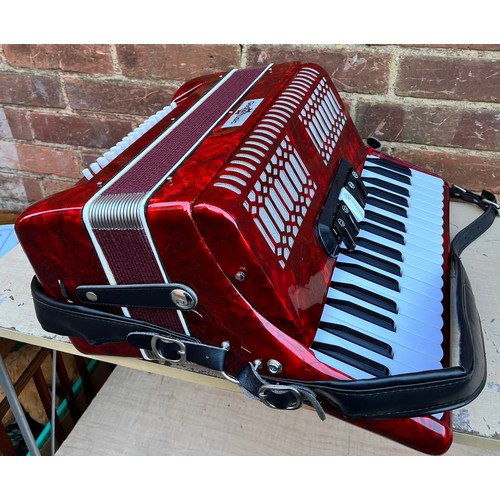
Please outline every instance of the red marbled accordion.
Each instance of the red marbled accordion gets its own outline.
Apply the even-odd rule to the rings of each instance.
[[[379,276],[372,268],[381,260],[376,251],[377,241],[368,242],[371,234],[380,239],[401,214],[387,211],[388,205],[397,204],[405,175],[398,176],[398,168],[422,173],[424,189],[436,182],[441,213],[435,221],[413,214],[412,224],[435,228],[440,246],[437,263],[428,263],[437,270],[442,299],[433,314],[441,340],[417,338],[440,352],[438,362],[448,365],[448,251],[448,184],[437,177],[365,146],[327,73],[317,65],[293,63],[207,76],[191,81],[181,87],[171,103],[85,171],[85,177],[74,187],[29,207],[17,223],[17,233],[45,293],[57,301],[100,308],[77,294],[77,288],[98,285],[130,285],[178,283],[195,296],[195,307],[182,310],[149,307],[102,305],[101,309],[161,326],[214,346],[230,343],[224,371],[233,377],[247,364],[261,359],[263,375],[295,380],[324,381],[390,375],[392,370],[379,361],[384,349],[400,354],[383,335],[368,340],[369,332],[355,338],[368,320],[377,332],[389,321],[397,335],[398,324],[378,311],[393,308],[394,300],[374,304],[374,312],[367,312],[366,301],[381,300],[382,295],[359,284],[332,284],[332,275],[360,271],[365,281],[365,263],[371,276]],[[406,418],[350,419],[351,422],[428,453],[444,453],[451,443],[450,411],[437,415]],[[334,238],[330,255],[318,235],[318,221],[343,160],[351,167],[346,176],[366,177],[364,189],[375,205],[363,206],[349,198],[347,184],[338,188],[345,196],[343,210],[352,214],[341,221],[341,213],[331,214],[341,225],[326,236]],[[125,342],[90,343],[70,336],[75,346],[83,353],[141,357],[141,351]],[[376,343],[378,361],[347,353],[348,342],[362,344],[361,340]],[[366,249],[341,247],[344,220],[354,224],[359,242],[365,241]],[[392,179],[398,184],[394,201],[383,198]],[[339,410],[325,400],[320,401],[328,413],[343,418]],[[372,221],[359,221],[353,212],[361,206]],[[386,246],[394,250],[399,244],[396,235]],[[362,322],[361,326],[343,319],[346,315]],[[332,345],[327,345],[329,336],[336,337]],[[350,310],[352,296],[355,310]]]

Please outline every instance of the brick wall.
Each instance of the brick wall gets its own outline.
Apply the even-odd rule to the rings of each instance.
[[[239,67],[249,67],[295,59],[316,62],[327,69],[348,106],[363,138],[373,135],[382,140],[388,152],[443,175],[449,180],[477,190],[485,186],[500,194],[500,45],[383,46],[355,45],[340,46],[286,45],[166,45],[3,45],[0,49],[0,209],[20,209],[42,197],[69,187],[81,177],[81,171],[103,152],[117,142],[144,119],[168,103],[175,90],[186,80],[199,75]]]

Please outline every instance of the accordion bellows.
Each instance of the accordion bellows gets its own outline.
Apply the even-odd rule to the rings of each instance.
[[[329,381],[370,381],[443,369],[449,366],[449,249],[448,218],[449,186],[443,179],[365,146],[327,73],[317,65],[293,62],[202,77],[182,85],[171,102],[84,171],[84,177],[73,188],[46,199],[29,208],[17,222],[16,231],[36,273],[35,294],[44,294],[47,307],[62,303],[68,312],[74,307],[81,318],[94,312],[135,322],[136,341],[99,325],[85,332],[76,322],[41,318],[43,327],[69,336],[76,347],[85,353],[143,357],[152,361],[167,362],[159,344],[173,344],[181,362],[186,359],[185,344],[214,346],[224,352],[223,373],[234,381],[248,364],[265,380],[316,382],[315,397],[326,412],[344,419],[349,417],[326,395]],[[443,453],[452,442],[450,411],[434,412],[434,401],[429,401],[429,411],[388,418],[351,418],[351,422],[428,453]],[[160,330],[148,338],[147,325],[155,325]],[[307,392],[293,392],[297,399]]]

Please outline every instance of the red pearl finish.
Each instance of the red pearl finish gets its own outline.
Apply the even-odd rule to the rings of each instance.
[[[214,346],[228,341],[231,347],[228,355],[227,374],[237,374],[248,361],[278,359],[284,368],[279,377],[302,380],[348,380],[347,376],[317,360],[310,349],[321,315],[335,262],[320,246],[315,229],[325,196],[342,158],[348,159],[360,174],[367,152],[388,158],[364,146],[349,116],[327,167],[296,115],[290,120],[269,152],[269,159],[286,135],[302,159],[317,187],[284,268],[277,265],[275,256],[243,206],[244,192],[240,195],[219,189],[214,185],[219,175],[286,85],[302,66],[298,62],[277,65],[250,90],[243,100],[263,98],[263,102],[241,127],[223,128],[224,119],[170,178],[152,194],[147,209],[148,226],[159,256],[171,281],[182,283],[194,289],[200,301],[196,309],[184,314],[192,336]],[[187,83],[176,93],[177,108],[89,181],[82,180],[73,188],[46,199],[29,208],[22,216],[16,226],[18,236],[46,292],[60,301],[66,300],[61,290],[61,282],[68,297],[77,303],[75,291],[79,285],[109,284],[82,220],[82,208],[88,200],[169,126],[173,118],[178,120],[218,79],[220,75],[211,75]],[[451,444],[450,414],[446,413],[443,418],[426,417],[384,420],[357,420],[352,423],[429,454],[443,454]],[[139,357],[139,352],[125,343],[92,346],[81,340],[72,339],[75,346],[84,353]],[[324,401],[325,411],[342,419],[334,408]],[[319,66],[307,65],[316,70],[329,81],[328,75]],[[449,281],[449,268],[445,263],[445,282]],[[446,229],[445,248],[447,257],[449,237]],[[332,85],[336,97],[341,103],[340,97]],[[445,229],[449,225],[446,212]],[[393,159],[402,165],[409,164]]]

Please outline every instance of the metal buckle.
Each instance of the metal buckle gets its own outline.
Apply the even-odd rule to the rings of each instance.
[[[165,337],[160,335],[154,335],[151,341],[151,349],[155,355],[159,357],[162,360],[172,363],[181,363],[186,361],[187,352],[185,344],[179,340]],[[176,353],[180,355],[178,359],[171,359],[167,358],[158,350],[157,345],[158,339],[166,343],[175,344],[180,348]]]
[[[295,410],[301,407],[303,402],[302,397],[299,391],[296,387],[290,386],[280,385],[266,384],[268,385],[263,385],[259,388],[258,393],[259,399],[267,406],[271,408],[276,409]],[[280,408],[272,404],[268,399],[268,391],[282,394],[287,392],[291,392],[295,397],[295,401],[288,406],[284,408]]]

